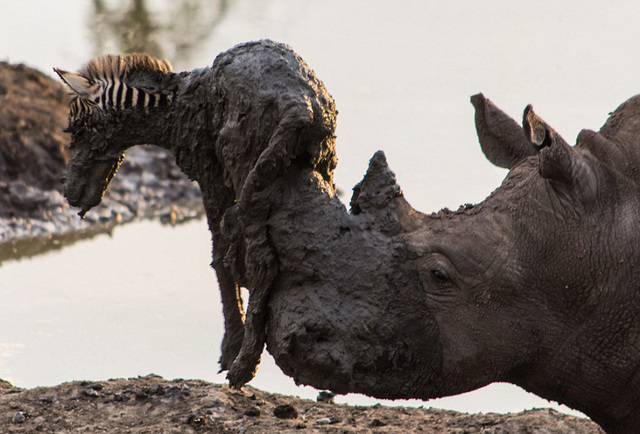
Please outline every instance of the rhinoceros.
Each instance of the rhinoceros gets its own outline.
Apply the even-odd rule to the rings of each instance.
[[[71,156],[64,188],[70,204],[81,208],[80,215],[98,205],[128,147],[148,143],[170,148],[183,171],[199,182],[214,243],[213,264],[220,280],[226,328],[221,365],[236,388],[251,380],[265,343],[282,371],[299,382],[338,393],[357,392],[381,398],[434,398],[466,392],[497,381],[513,383],[544,398],[559,401],[585,413],[610,433],[636,433],[640,424],[640,221],[640,97],[633,97],[616,109],[598,132],[583,129],[572,147],[527,105],[521,126],[481,94],[471,97],[479,140],[487,159],[509,171],[501,186],[480,204],[426,214],[414,210],[405,199],[381,151],[375,154],[362,181],[355,187],[349,210],[338,198],[334,184],[336,107],[330,94],[308,66],[288,46],[268,41],[241,44],[218,56],[211,67],[175,74],[168,63],[143,55],[109,56],[92,60],[77,73],[56,70],[71,90]],[[246,286],[250,292],[246,320],[237,287]]]

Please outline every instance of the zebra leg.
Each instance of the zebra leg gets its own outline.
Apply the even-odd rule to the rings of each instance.
[[[220,372],[228,370],[237,356],[242,345],[244,330],[244,312],[242,300],[240,292],[240,288],[229,269],[224,264],[224,257],[228,249],[228,245],[224,241],[218,229],[213,236],[213,260],[212,265],[216,272],[220,291],[223,310],[224,322],[224,334],[221,347],[221,355],[219,360],[220,368]]]
[[[223,182],[217,181],[211,181],[202,190],[209,229],[212,235],[213,246],[212,251],[212,266],[216,273],[220,292],[224,321],[224,333],[221,347],[220,366],[220,371],[224,371],[229,369],[241,348],[244,331],[244,322],[245,318],[242,299],[240,293],[240,286],[232,268],[225,263],[225,257],[232,242],[223,236],[221,225],[223,213],[232,206],[235,200],[233,191],[225,187]]]

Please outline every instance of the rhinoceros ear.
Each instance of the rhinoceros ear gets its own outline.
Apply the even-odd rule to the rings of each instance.
[[[539,158],[539,172],[542,177],[548,179],[556,190],[571,194],[581,200],[588,200],[596,195],[597,183],[596,176],[593,167],[584,154],[574,147],[569,146],[564,139],[534,112],[532,106],[528,105],[525,109],[523,117],[523,127],[525,135],[538,152]]]
[[[536,152],[527,139],[522,129],[515,120],[508,116],[480,93],[471,97],[471,102],[475,109],[475,121],[477,134],[484,154],[491,162],[497,166],[510,169],[523,159],[532,155]]]

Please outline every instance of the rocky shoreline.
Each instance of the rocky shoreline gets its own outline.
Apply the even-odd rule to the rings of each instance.
[[[141,147],[132,150],[99,207],[95,208],[82,219],[77,214],[78,210],[70,207],[59,189],[44,190],[20,181],[0,184],[0,196],[5,188],[14,206],[10,215],[0,215],[0,261],[35,255],[49,250],[63,247],[80,239],[111,231],[115,226],[143,218],[158,219],[165,224],[177,224],[204,215],[199,188],[182,174],[173,162],[173,157],[163,149],[150,147]]]
[[[329,433],[391,433],[406,432],[443,433],[603,433],[594,423],[546,409],[506,415],[492,414],[467,414],[424,408],[383,407],[355,407],[333,404],[330,399],[317,402],[267,393],[246,386],[242,391],[200,381],[165,380],[155,375],[140,378],[90,382],[74,382],[46,388],[20,389],[0,380],[0,433],[56,432],[161,433],[177,432],[256,433],[316,432]],[[35,255],[51,249],[57,249],[83,238],[112,230],[114,226],[142,218],[154,218],[172,224],[201,216],[203,212],[199,187],[184,176],[166,151],[153,147],[139,147],[131,150],[100,205],[81,220],[63,198],[61,181],[67,157],[68,135],[63,132],[67,122],[67,100],[61,85],[45,75],[26,66],[0,63],[0,261]]]

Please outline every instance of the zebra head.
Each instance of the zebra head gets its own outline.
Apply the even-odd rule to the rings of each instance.
[[[127,147],[150,142],[144,127],[150,125],[148,119],[171,105],[176,89],[171,64],[165,60],[159,60],[145,54],[125,55],[106,55],[91,60],[77,72],[64,71],[58,68],[53,68],[70,90],[70,109],[68,130],[71,134],[70,159],[64,182],[64,193],[70,204],[81,208],[79,214],[82,218],[89,209],[99,204],[124,157]]]

